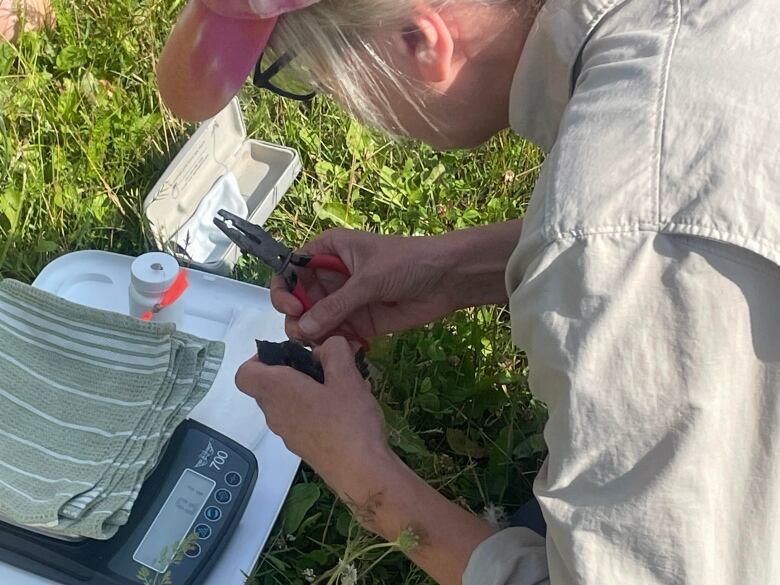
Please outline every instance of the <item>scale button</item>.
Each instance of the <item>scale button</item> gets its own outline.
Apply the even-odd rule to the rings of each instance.
[[[207,520],[214,522],[219,520],[222,515],[222,511],[217,507],[213,506],[209,506],[204,513]]]
[[[225,477],[225,481],[228,486],[235,487],[239,486],[242,482],[242,477],[239,473],[235,472],[228,472]]]
[[[189,548],[185,551],[185,555],[190,558],[196,558],[200,555],[202,551],[201,546],[197,543],[192,543]]]
[[[225,489],[220,489],[215,492],[215,500],[221,504],[226,504],[231,501],[232,497],[231,492]]]
[[[195,532],[200,540],[204,540],[208,539],[211,535],[212,531],[211,527],[205,524],[200,524],[195,527]]]

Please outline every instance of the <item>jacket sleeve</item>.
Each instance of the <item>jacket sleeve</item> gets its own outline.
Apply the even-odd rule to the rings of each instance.
[[[526,527],[514,527],[500,531],[480,544],[473,553],[462,580],[463,585],[549,585],[549,580],[545,544],[545,539]]]

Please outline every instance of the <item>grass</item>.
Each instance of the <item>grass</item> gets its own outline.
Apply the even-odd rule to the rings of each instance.
[[[171,118],[162,108],[155,89],[153,65],[182,1],[126,0],[58,0],[56,31],[25,34],[18,46],[0,45],[0,275],[29,282],[52,258],[77,249],[100,249],[136,255],[152,247],[144,236],[142,200],[193,129]],[[292,146],[301,153],[304,172],[269,220],[270,230],[290,243],[299,243],[334,225],[397,234],[435,233],[521,216],[541,161],[537,150],[506,133],[476,151],[437,153],[421,145],[392,142],[365,131],[322,97],[309,104],[288,103],[247,88],[241,97],[251,136]],[[527,389],[525,363],[511,346],[506,309],[492,307],[460,312],[445,321],[375,343],[370,357],[385,373],[376,391],[386,412],[391,443],[413,468],[448,497],[478,513],[486,509],[510,512],[527,499],[544,447],[540,432],[546,414]],[[357,528],[348,513],[313,473],[303,467],[251,583],[350,582],[354,576],[362,583],[427,583],[427,578],[407,562],[397,546],[385,547]],[[251,261],[241,261],[236,276],[263,285],[268,275]]]

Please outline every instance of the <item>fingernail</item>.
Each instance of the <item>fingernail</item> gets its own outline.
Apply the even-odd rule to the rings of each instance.
[[[307,315],[303,315],[299,321],[299,327],[304,334],[308,335],[312,335],[315,331],[316,325],[314,321],[311,317]]]

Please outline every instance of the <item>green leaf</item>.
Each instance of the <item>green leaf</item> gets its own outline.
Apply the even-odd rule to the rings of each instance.
[[[346,538],[349,537],[356,522],[353,516],[346,508],[342,508],[339,512],[336,522],[336,531],[342,536]]]
[[[274,566],[279,572],[284,572],[288,569],[290,565],[289,565],[280,559],[275,556],[269,554],[263,557],[263,560]]]
[[[445,173],[445,168],[443,164],[438,164],[431,170],[429,174],[425,180],[425,183],[429,185],[434,183]]]
[[[13,65],[16,60],[16,54],[11,44],[6,42],[0,42],[0,77],[8,75],[11,71]]]
[[[332,201],[318,207],[317,212],[318,217],[322,219],[328,219],[341,226],[353,229],[360,228],[366,220],[363,215],[343,203]]]
[[[151,574],[149,569],[145,566],[141,566],[138,571],[136,577],[142,584],[146,585],[151,582]]]
[[[457,454],[477,459],[485,457],[488,452],[476,442],[468,437],[461,429],[449,428],[446,431],[446,436],[447,442],[451,449]]]
[[[49,253],[54,251],[58,248],[58,244],[56,242],[45,240],[39,240],[36,245],[35,251],[39,253]]]
[[[397,173],[391,168],[387,166],[383,166],[380,170],[379,176],[382,182],[382,183],[395,187],[397,186],[397,180],[396,182]]]
[[[37,58],[40,52],[42,42],[41,35],[36,31],[27,31],[22,34],[18,40],[20,51],[20,53],[26,55],[30,62],[34,62]]]
[[[56,63],[57,68],[61,71],[69,71],[84,64],[86,60],[85,55],[81,47],[74,45],[68,45],[57,54]]]
[[[490,455],[488,465],[489,469],[494,470],[500,470],[506,466],[513,464],[512,458],[512,454],[514,443],[515,430],[512,425],[506,425],[499,433],[490,449]]]
[[[99,89],[98,79],[88,70],[82,77],[79,83],[79,91],[83,98],[84,98],[90,103],[94,105]]]
[[[318,548],[298,557],[299,564],[308,567],[315,565],[318,566],[325,566],[331,559],[333,555],[322,549]]]
[[[500,409],[506,402],[506,397],[500,389],[493,387],[479,388],[479,384],[475,384],[475,389],[479,390],[475,393],[474,391],[469,413],[472,418],[478,418],[484,415],[486,412]]]
[[[10,224],[12,232],[15,228],[18,220],[21,207],[22,197],[21,191],[11,187],[0,196],[0,212],[4,214]]]
[[[349,179],[349,173],[343,167],[324,160],[320,160],[315,165],[315,171],[319,178],[324,181],[334,181],[340,184],[345,185]]]
[[[57,112],[63,120],[68,123],[75,123],[75,118],[74,113],[77,109],[80,97],[78,89],[70,78],[63,81],[63,88],[57,99]]]
[[[429,456],[430,453],[421,437],[408,427],[403,427],[398,433],[393,442],[400,449],[409,454],[421,456]]]
[[[359,124],[353,120],[350,124],[346,137],[346,141],[349,152],[355,157],[359,158],[364,157],[366,153],[373,150],[373,141],[368,131]]]
[[[439,396],[434,393],[424,393],[417,396],[416,402],[419,407],[427,412],[438,412],[441,408]]]
[[[518,458],[532,458],[541,456],[546,450],[546,444],[542,433],[536,433],[527,437],[514,448],[513,455]]]
[[[309,151],[318,151],[320,147],[321,141],[320,136],[308,128],[304,126],[299,129],[299,137],[306,146]]]
[[[309,527],[315,525],[319,522],[322,517],[322,513],[317,512],[311,515],[304,519],[304,520],[299,527],[298,530],[300,533],[304,533]]]
[[[424,457],[430,457],[430,452],[421,437],[411,429],[402,415],[385,404],[380,403],[385,418],[385,422],[389,441],[392,446],[402,450],[408,454]]]
[[[319,498],[321,494],[319,486],[315,484],[298,484],[291,489],[282,513],[282,527],[285,534],[292,534],[296,532],[309,511]]]

